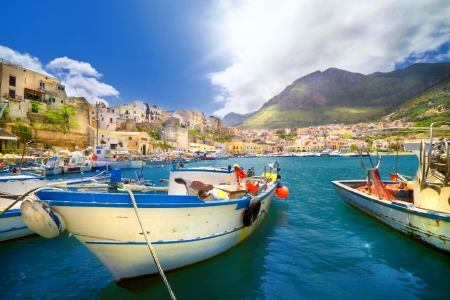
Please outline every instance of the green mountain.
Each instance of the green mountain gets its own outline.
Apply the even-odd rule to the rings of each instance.
[[[278,95],[266,102],[261,109],[245,120],[239,127],[245,129],[270,128],[283,128],[302,127],[334,123],[354,123],[375,120],[387,115],[397,109],[408,100],[426,90],[446,81],[450,76],[450,63],[436,63],[432,64],[420,63],[402,69],[387,73],[378,72],[368,75],[350,72],[334,68],[330,68],[323,72],[317,71],[295,81],[287,87]]]
[[[450,76],[448,76],[439,83],[417,95],[406,101],[396,108],[394,112],[387,117],[388,120],[396,120],[403,119],[417,123],[416,126],[428,127],[433,122],[440,120],[450,120]]]

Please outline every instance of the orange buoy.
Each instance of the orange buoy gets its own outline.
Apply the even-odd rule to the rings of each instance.
[[[276,193],[277,197],[281,198],[279,199],[284,199],[289,195],[289,191],[287,187],[285,186],[279,185],[276,189]]]

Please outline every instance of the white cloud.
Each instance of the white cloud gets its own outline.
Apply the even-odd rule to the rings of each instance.
[[[413,62],[433,62],[450,58],[448,53],[437,53],[430,57],[430,51],[434,51],[444,44],[450,42],[450,6],[447,1],[352,1],[245,0],[241,1],[221,1],[217,6],[213,18],[217,20],[214,30],[214,44],[218,47],[212,52],[219,53],[231,61],[230,66],[221,72],[210,74],[211,83],[217,87],[218,95],[215,99],[220,99],[225,106],[213,113],[221,117],[230,112],[245,113],[260,109],[262,104],[280,92],[295,80],[317,70],[323,71],[331,67],[367,74],[378,71],[385,72],[392,71],[396,63],[401,63],[407,60]]]
[[[81,62],[64,57],[55,59],[49,63],[44,67],[38,58],[32,56],[26,53],[22,54],[9,48],[0,45],[0,57],[5,61],[11,62],[33,71],[53,76],[61,80],[65,87],[66,92],[68,96],[85,97],[87,101],[93,104],[100,101],[108,105],[108,102],[103,97],[118,97],[119,93],[115,88],[110,85],[103,83],[98,80],[102,75],[93,68],[89,63]]]
[[[46,66],[49,70],[53,70],[61,80],[65,86],[67,95],[72,96],[85,97],[87,101],[94,105],[97,102],[103,102],[108,106],[108,102],[102,97],[118,97],[119,93],[115,88],[109,85],[102,83],[98,80],[102,75],[95,70],[89,63],[81,62],[64,57],[58,58],[52,61]]]
[[[29,53],[22,54],[9,48],[0,45],[0,57],[5,61],[3,62],[8,62],[16,64],[28,69],[45,74],[48,74],[44,69],[39,59],[28,54]]]
[[[89,63],[81,62],[70,59],[65,57],[55,59],[45,66],[49,69],[56,70],[60,72],[66,70],[72,75],[83,75],[90,76],[98,78],[103,76],[97,72]]]

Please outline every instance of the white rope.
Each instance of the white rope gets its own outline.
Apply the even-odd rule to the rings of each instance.
[[[122,188],[118,187],[118,190],[127,192],[130,196],[137,216],[139,222],[150,251],[152,255],[153,259],[166,286],[171,297],[171,298],[175,300],[176,298],[170,286],[157,258],[156,254],[148,237],[139,213],[138,209],[133,193],[129,190],[125,188]]]
[[[154,261],[165,284],[167,288],[172,299],[176,300],[176,298],[168,282],[157,258],[156,254],[148,237],[139,213],[137,205],[133,194],[131,190],[125,188],[125,185],[122,183],[117,183],[117,190],[126,192],[130,195],[137,217],[151,253]],[[0,216],[16,203],[23,199],[28,195],[37,190],[42,189],[48,189],[69,188],[88,188],[86,189],[95,188],[107,188],[111,186],[107,184],[78,185],[55,184],[55,185],[48,186],[35,188],[27,192],[20,197],[11,205],[1,212]]]

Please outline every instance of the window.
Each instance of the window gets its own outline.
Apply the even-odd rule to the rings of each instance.
[[[9,97],[14,98],[15,98],[15,90],[9,90]]]
[[[129,140],[132,140],[132,137],[129,137]]]
[[[16,77],[12,76],[10,76],[9,79],[9,84],[10,86],[14,86],[15,88],[16,84]]]

